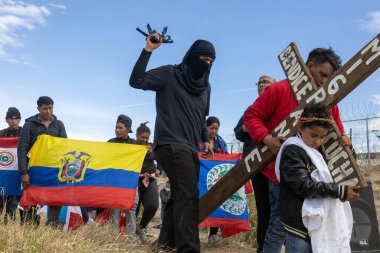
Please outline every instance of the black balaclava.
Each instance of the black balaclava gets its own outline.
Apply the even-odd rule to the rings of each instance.
[[[205,89],[209,86],[209,76],[211,65],[201,59],[200,60],[200,56],[206,56],[215,59],[216,55],[214,46],[210,42],[203,40],[196,40],[193,44],[188,51],[184,57],[182,63],[176,66],[175,74],[180,83],[190,94],[194,95],[198,95],[202,94]]]

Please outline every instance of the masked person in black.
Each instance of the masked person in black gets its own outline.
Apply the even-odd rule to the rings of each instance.
[[[215,48],[210,42],[203,40],[198,40],[194,42],[179,65],[166,65],[146,72],[147,65],[152,52],[161,45],[162,39],[159,34],[152,34],[160,43],[152,43],[148,37],[146,45],[133,69],[130,79],[130,85],[135,88],[156,91],[156,110],[157,114],[154,137],[155,153],[158,162],[170,180],[172,194],[165,208],[163,222],[158,241],[158,246],[172,250],[176,248],[177,252],[200,252],[200,246],[198,226],[199,209],[198,205],[199,195],[197,184],[199,173],[199,159],[196,150],[199,140],[204,143],[205,151],[213,154],[208,135],[205,120],[209,112],[210,96],[211,88],[209,82],[209,75],[212,64],[215,59]]]

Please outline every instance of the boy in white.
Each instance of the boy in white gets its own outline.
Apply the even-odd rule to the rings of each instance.
[[[351,201],[358,197],[358,186],[347,186],[334,183],[323,154],[319,149],[323,143],[329,129],[333,123],[330,113],[322,104],[314,104],[306,107],[297,123],[298,131],[297,136],[289,138],[282,146],[277,156],[275,168],[277,178],[280,182],[280,216],[287,234],[286,239],[286,253],[296,252],[301,253],[335,252],[350,253],[350,241],[353,221],[350,205],[346,200]]]

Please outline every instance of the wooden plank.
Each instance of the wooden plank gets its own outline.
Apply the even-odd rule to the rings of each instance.
[[[304,95],[308,97],[312,95],[314,91],[318,89],[318,87],[314,81],[312,76],[309,70],[301,57],[297,47],[295,43],[291,42],[289,46],[282,52],[279,54],[278,58],[283,69],[289,82],[294,95],[299,104],[299,105],[303,105],[307,102],[303,99]]]
[[[361,190],[367,187],[366,181],[349,147],[347,146],[339,146],[338,140],[339,140],[341,134],[336,124],[334,124],[334,130],[329,132],[325,139],[325,141],[322,148],[326,156],[327,163],[334,182],[337,183],[347,185],[359,185],[361,188]]]
[[[271,132],[271,136],[283,136],[286,138],[294,135],[297,132],[295,126],[297,115],[299,116],[306,104],[318,102],[324,102],[329,109],[336,104],[359,85],[363,81],[380,67],[380,47],[379,42],[380,38],[379,34],[361,50],[338,71],[330,78],[327,84],[310,93],[300,94],[300,99],[307,102],[300,105],[284,120]],[[206,218],[217,208],[252,177],[268,164],[274,158],[274,154],[265,146],[259,146],[254,149],[210,189],[199,201],[200,210],[199,217],[200,222]]]

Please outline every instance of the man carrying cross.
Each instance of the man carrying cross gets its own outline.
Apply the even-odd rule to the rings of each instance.
[[[269,133],[298,106],[298,102],[294,96],[288,80],[283,80],[269,87],[265,91],[248,109],[245,113],[244,119],[244,123],[248,132],[254,141],[265,144],[273,153],[277,153],[283,140],[282,136],[272,137]],[[274,159],[269,165],[262,170],[262,173],[269,178],[269,196],[271,208],[270,220],[268,230],[264,242],[263,252],[277,253],[281,252],[281,248],[285,239],[285,231],[280,219],[279,200],[279,194],[280,188],[274,172]],[[341,66],[341,59],[332,49],[316,48],[310,52],[306,65],[310,72],[317,86],[324,85],[329,79]],[[341,145],[349,145],[350,141],[348,137],[344,135],[344,129],[340,118],[338,106],[333,106],[330,111],[342,135]]]

